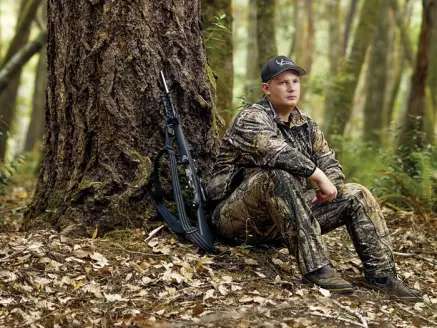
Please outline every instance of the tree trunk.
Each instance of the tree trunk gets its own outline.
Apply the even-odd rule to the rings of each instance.
[[[434,12],[435,0],[422,0],[423,9],[422,12],[422,24],[419,39],[419,43],[415,66],[411,81],[411,89],[408,102],[408,108],[405,114],[403,125],[399,137],[399,150],[401,154],[407,158],[412,152],[422,149],[425,144],[426,139],[425,137],[426,133],[425,122],[427,118],[425,107],[425,87],[427,79],[429,61],[429,57],[431,46],[431,33],[433,24],[437,18],[433,16]],[[406,161],[406,172],[412,167],[410,161]]]
[[[257,34],[258,56],[258,68],[260,72],[265,63],[270,59],[278,55],[277,50],[275,38],[275,15],[274,17],[275,9],[275,0],[257,0]]]
[[[384,115],[384,127],[386,132],[388,132],[393,116],[396,98],[401,84],[405,61],[406,54],[406,49],[404,44],[400,36],[393,46],[392,57],[396,56],[399,57],[391,61],[394,66],[393,70],[391,88],[389,94],[389,98],[387,102],[386,111]],[[408,1],[405,6],[405,9],[403,15],[403,23],[406,28],[408,28],[411,19],[414,2],[412,1]],[[395,13],[392,6],[393,12],[395,16],[399,14]],[[386,140],[388,137],[387,133],[385,133]],[[398,34],[401,34],[400,30]],[[402,42],[402,45],[398,44]]]
[[[249,0],[248,28],[248,39],[246,65],[246,84],[245,88],[246,100],[247,102],[252,103],[256,101],[261,96],[260,85],[260,72],[258,66],[258,57],[257,34],[257,0]]]
[[[431,101],[434,113],[437,113],[437,24],[434,20],[431,33],[431,45],[429,57],[430,59],[430,67],[429,71],[427,84],[430,91]],[[434,11],[433,15],[434,19],[437,19],[437,4],[434,4]]]
[[[47,84],[47,53],[45,47],[40,53],[40,55],[36,71],[33,99],[32,104],[32,111],[31,118],[28,129],[24,149],[25,152],[31,152],[39,148],[40,142],[42,139],[44,128],[44,109],[46,101],[45,93]]]
[[[207,54],[208,62],[215,75],[217,76],[216,85],[217,102],[216,104],[218,112],[225,114],[220,115],[224,118],[226,127],[231,122],[233,115],[232,106],[233,72],[232,21],[232,0],[202,0],[202,8],[204,27],[204,35],[212,35],[207,44]],[[218,20],[214,18],[223,14],[227,15],[219,22],[226,27],[228,31],[210,25]]]
[[[7,87],[9,83],[14,77],[21,72],[23,66],[32,58],[35,53],[38,53],[45,44],[47,39],[47,32],[43,31],[36,39],[30,42],[23,47],[20,51],[16,53],[0,71],[0,96]]]
[[[384,117],[385,99],[387,79],[387,46],[389,39],[388,30],[389,32],[388,7],[388,0],[382,0],[381,10],[378,13],[376,32],[371,46],[369,62],[367,72],[367,85],[366,100],[364,108],[363,140],[372,144],[378,148],[381,144],[382,130]]]
[[[207,72],[206,52],[203,42],[199,0],[180,2],[175,0],[87,1],[63,0],[48,0],[48,79],[44,146],[41,170],[34,197],[25,215],[25,228],[54,227],[66,234],[89,235],[97,225],[100,234],[116,228],[143,227],[156,213],[151,194],[152,161],[164,144],[163,132],[164,122],[162,101],[163,85],[160,79],[160,69],[165,74],[181,119],[185,136],[197,149],[200,169],[208,176],[217,144],[215,123],[216,115],[211,104],[214,96],[210,77]]]
[[[412,67],[414,63],[414,56],[410,38],[407,29],[406,25],[401,12],[398,5],[398,0],[390,0],[391,2],[391,6],[393,10],[396,22],[400,31],[401,35],[401,40],[403,44],[405,56],[408,62]]]
[[[352,31],[352,27],[353,19],[354,19],[358,3],[358,0],[351,0],[349,9],[347,17],[344,31],[343,46],[343,58],[344,56],[345,58],[348,45],[351,29]]]
[[[15,77],[10,80],[7,87],[0,97],[0,132],[4,134],[0,138],[0,162],[4,161],[6,155],[8,134],[4,133],[10,130],[11,124],[13,120],[15,111],[15,106],[21,74],[21,70],[19,70],[15,73]],[[1,71],[10,60],[21,48],[25,46],[28,40],[32,21],[35,15],[41,0],[33,0],[30,2],[24,0],[21,4],[21,8],[17,23],[14,37],[11,41],[5,56],[0,66]]]
[[[290,57],[299,63],[298,59],[302,58],[302,50],[304,43],[304,26],[305,20],[301,18],[304,16],[304,9],[302,0],[292,0],[293,6],[293,14],[294,34],[292,40],[291,48],[290,53]]]
[[[341,148],[338,138],[343,136],[344,131],[351,115],[355,90],[359,79],[361,68],[364,62],[367,49],[373,37],[377,19],[377,14],[380,8],[381,0],[365,1],[361,10],[358,26],[355,32],[354,39],[351,51],[340,70],[337,76],[328,89],[324,120],[325,126],[325,131],[328,139],[335,148]]]
[[[304,65],[306,71],[309,75],[312,67],[314,47],[315,32],[314,21],[313,4],[313,0],[306,0],[305,2],[306,16],[307,22],[306,47],[306,51]],[[296,58],[297,61],[302,62],[303,58]]]
[[[329,25],[329,45],[328,43],[329,51],[329,55],[330,73],[334,77],[337,73],[338,69],[341,57],[342,57],[342,46],[340,34],[340,29],[339,22],[341,21],[340,16],[340,0],[329,0],[327,4],[328,19]]]

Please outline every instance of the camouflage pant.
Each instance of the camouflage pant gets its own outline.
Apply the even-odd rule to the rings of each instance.
[[[387,227],[379,206],[369,190],[358,184],[346,184],[335,200],[317,205],[310,204],[315,195],[315,190],[304,192],[300,183],[290,174],[282,170],[272,170],[268,171],[260,170],[249,177],[234,191],[230,197],[217,206],[213,216],[213,224],[220,235],[225,238],[240,243],[252,244],[282,239],[296,256],[301,273],[306,274],[330,263],[329,255],[320,235],[345,224],[357,252],[363,263],[365,276],[369,278],[380,277],[395,272],[395,267],[391,244]]]

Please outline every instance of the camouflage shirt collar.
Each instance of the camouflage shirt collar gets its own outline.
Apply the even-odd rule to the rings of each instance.
[[[295,107],[291,113],[290,112],[289,121],[288,119],[289,126],[300,126],[305,124],[308,122],[307,115],[301,111],[298,107]],[[288,125],[280,119],[273,105],[266,97],[262,97],[258,103],[258,104],[262,106],[265,111],[277,122],[286,125]]]

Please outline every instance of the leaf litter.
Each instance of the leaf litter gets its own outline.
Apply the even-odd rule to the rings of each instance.
[[[434,227],[411,223],[413,214],[385,211],[397,255],[398,276],[409,286],[424,293],[424,301],[415,303],[405,303],[390,299],[385,295],[357,286],[353,295],[337,295],[323,289],[303,284],[294,259],[283,246],[260,245],[256,247],[243,246],[235,247],[219,244],[220,253],[216,255],[198,253],[195,246],[175,237],[162,225],[148,233],[138,230],[129,231],[130,238],[117,239],[112,237],[83,239],[71,239],[53,231],[19,232],[4,232],[0,234],[0,327],[334,327],[432,327],[437,325],[437,261],[437,231]],[[342,276],[358,286],[362,276],[362,267],[344,228],[324,236],[334,265]],[[415,253],[418,257],[404,255]],[[426,262],[422,257],[432,260]]]

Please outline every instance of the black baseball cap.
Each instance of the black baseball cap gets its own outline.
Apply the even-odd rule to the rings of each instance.
[[[285,56],[278,56],[271,59],[266,63],[262,69],[261,73],[261,77],[263,84],[270,80],[274,77],[282,73],[287,70],[292,70],[296,72],[300,76],[306,74],[306,71],[300,67],[296,66],[296,64],[289,58]]]

